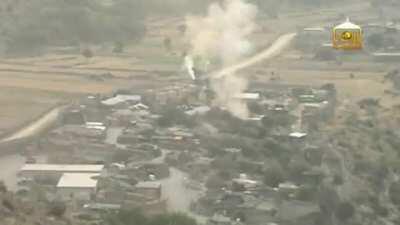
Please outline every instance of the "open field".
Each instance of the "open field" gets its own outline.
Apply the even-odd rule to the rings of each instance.
[[[20,88],[13,88],[1,86],[0,91],[0,101],[2,105],[0,112],[0,137],[12,131],[14,128],[19,127],[29,122],[34,118],[36,118],[44,113],[61,101],[65,101],[72,97],[72,96],[61,93],[49,92],[32,89]]]
[[[167,53],[162,44],[163,36],[148,36],[139,44],[127,46],[125,52],[120,54],[94,50],[94,57],[87,59],[80,55],[78,49],[76,54],[70,54],[50,53],[36,57],[8,58],[0,59],[0,102],[2,106],[0,113],[0,137],[36,118],[60,103],[78,98],[83,95],[96,93],[107,94],[117,89],[124,88],[129,88],[140,91],[146,88],[152,88],[163,83],[159,80],[168,81],[169,77],[163,78],[163,74],[176,74],[181,69],[180,57],[176,54]]]

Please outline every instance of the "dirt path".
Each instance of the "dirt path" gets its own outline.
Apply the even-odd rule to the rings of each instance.
[[[28,137],[33,136],[44,129],[51,125],[52,123],[56,121],[58,116],[62,109],[62,107],[57,107],[46,114],[39,119],[35,121],[27,126],[21,129],[15,133],[1,140],[0,143],[5,142],[11,141],[19,139]]]
[[[291,42],[297,34],[295,33],[289,33],[281,36],[269,47],[263,51],[248,59],[247,60],[240,63],[221,70],[217,72],[214,76],[216,78],[221,78],[227,75],[232,74],[242,69],[244,69],[262,61],[265,60],[272,58],[281,53]]]

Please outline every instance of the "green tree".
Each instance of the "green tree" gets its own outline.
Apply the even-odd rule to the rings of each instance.
[[[93,57],[93,53],[91,49],[87,48],[82,51],[82,54],[85,58],[89,59]]]
[[[278,187],[280,183],[284,182],[286,178],[285,179],[286,176],[284,171],[282,167],[279,163],[275,162],[276,163],[271,163],[271,165],[266,170],[264,176],[264,183],[269,186],[272,187]]]
[[[389,195],[392,202],[397,205],[400,205],[400,182],[394,182],[396,183],[392,183],[389,188]]]
[[[5,185],[4,181],[0,181],[0,193],[4,193],[7,192],[8,189],[7,188],[6,183]]]
[[[355,209],[353,205],[351,203],[347,202],[341,202],[338,206],[335,212],[335,216],[342,221],[346,221],[351,218],[354,214],[355,213]]]
[[[144,215],[143,211],[137,207],[132,209],[123,209],[116,213],[112,213],[105,215],[105,224],[108,225],[173,225],[197,225],[196,220],[184,214],[180,213],[169,213],[156,215],[148,217]]]
[[[150,219],[148,225],[166,225],[170,224],[177,225],[195,225],[198,223],[194,219],[182,213],[173,213],[169,214],[164,214],[156,216]]]
[[[60,217],[61,217],[65,214],[66,210],[66,204],[63,202],[59,201],[55,201],[50,204],[49,214],[53,216]]]

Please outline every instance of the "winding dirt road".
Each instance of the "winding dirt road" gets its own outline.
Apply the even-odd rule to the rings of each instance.
[[[0,143],[5,142],[11,141],[36,135],[36,134],[49,126],[54,122],[57,120],[58,116],[62,109],[62,107],[58,107],[45,114],[44,116],[25,127],[11,135],[1,140],[0,139]]]
[[[215,78],[221,78],[230,74],[234,74],[236,72],[240,70],[251,66],[264,60],[266,60],[276,56],[280,54],[292,41],[297,34],[298,33],[289,33],[281,36],[268,48],[248,59],[247,60],[232,66],[223,69],[219,71],[212,76]]]

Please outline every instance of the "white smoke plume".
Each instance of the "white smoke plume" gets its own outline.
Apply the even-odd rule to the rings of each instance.
[[[184,62],[184,66],[188,73],[192,79],[192,80],[196,80],[196,76],[194,70],[194,63],[193,59],[190,55],[186,55],[188,56],[185,56]]]
[[[206,17],[196,17],[192,16],[187,18],[187,27],[186,38],[189,40],[191,48],[191,54],[218,61],[223,68],[236,64],[242,60],[251,53],[252,47],[251,43],[248,38],[251,33],[255,30],[256,26],[255,21],[257,10],[255,5],[248,3],[244,0],[224,0],[221,4],[216,3],[210,4]],[[247,87],[247,80],[234,74],[227,74],[222,79],[211,78],[211,85],[216,93],[216,104],[227,109],[234,115],[240,118],[248,118],[248,111],[246,103],[234,98],[234,96],[245,91]]]

